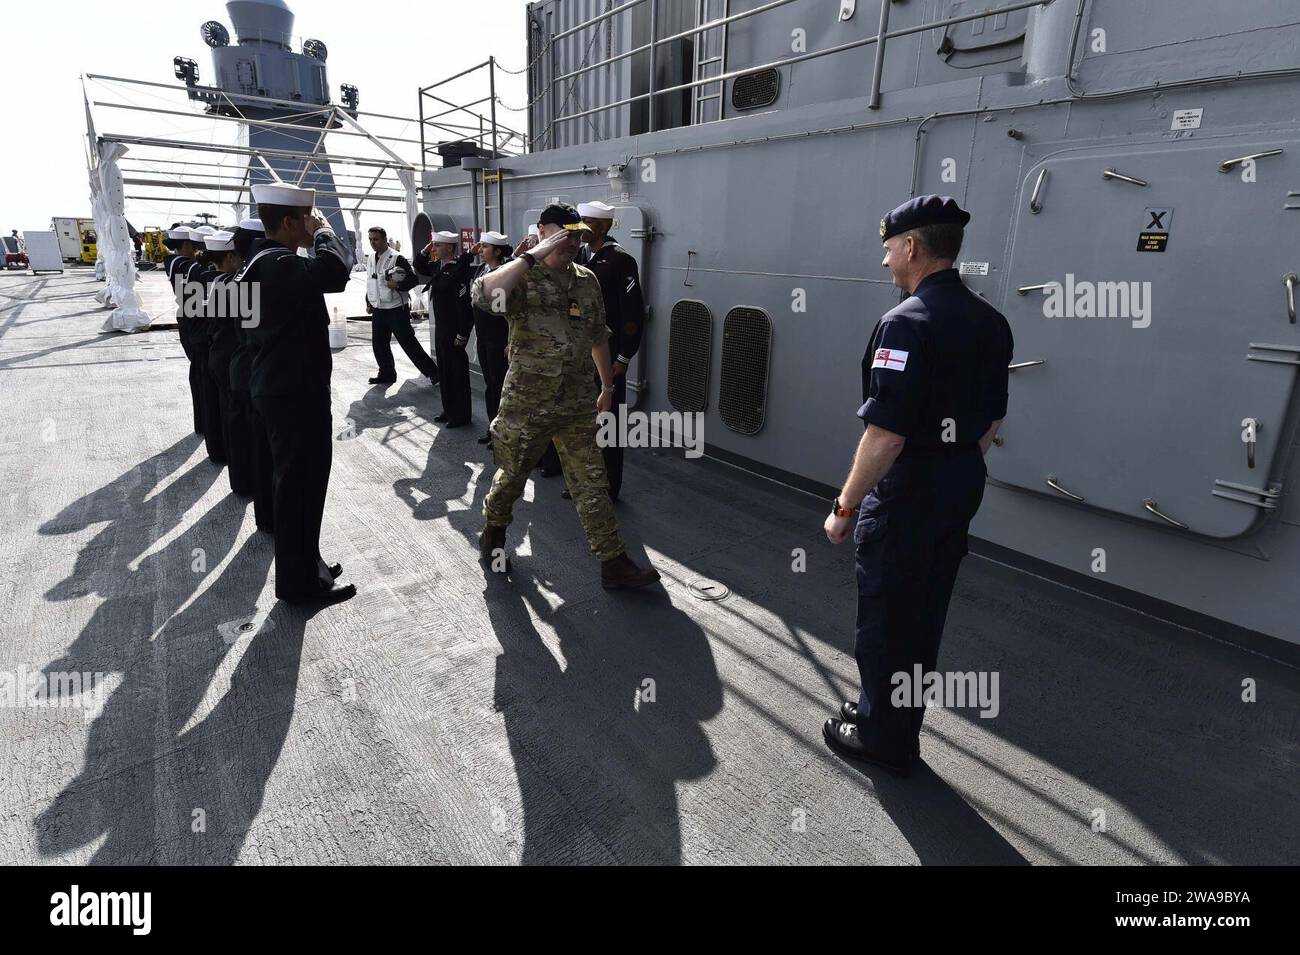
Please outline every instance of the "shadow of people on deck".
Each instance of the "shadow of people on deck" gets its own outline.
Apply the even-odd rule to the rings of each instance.
[[[611,595],[596,609],[587,600],[553,609],[534,578],[517,572],[508,580],[486,570],[485,602],[501,651],[497,661],[495,706],[503,716],[521,795],[524,863],[680,863],[682,844],[676,782],[707,776],[717,763],[702,724],[720,712],[724,697],[708,641],[703,631],[660,592]],[[542,637],[533,621],[533,615],[554,625],[558,649]]]
[[[234,554],[221,577],[166,623],[153,640],[143,638],[123,667],[123,679],[90,729],[83,770],[34,821],[41,855],[59,855],[103,839],[91,862],[107,864],[227,864],[237,858],[283,744],[293,713],[303,632],[311,615],[277,602],[269,615],[258,613],[257,602],[269,574],[273,549],[267,540],[254,535]],[[214,679],[232,651],[242,654],[227,685]],[[212,709],[194,725],[189,725],[206,700]]]

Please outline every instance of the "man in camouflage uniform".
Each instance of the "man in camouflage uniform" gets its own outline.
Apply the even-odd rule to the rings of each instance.
[[[490,429],[498,468],[484,504],[485,526],[480,539],[480,556],[495,566],[505,552],[506,528],[512,519],[512,507],[523,491],[530,472],[552,440],[557,447],[567,483],[594,555],[602,562],[602,586],[608,589],[642,587],[660,579],[654,568],[639,569],[626,555],[609,496],[605,467],[596,442],[596,412],[609,411],[613,398],[612,370],[601,288],[593,272],[573,262],[584,226],[575,209],[567,205],[551,205],[539,216],[539,242],[535,247],[474,282],[471,294],[474,307],[506,316],[509,323],[509,366],[498,413]],[[603,387],[593,407],[592,397],[593,362]]]

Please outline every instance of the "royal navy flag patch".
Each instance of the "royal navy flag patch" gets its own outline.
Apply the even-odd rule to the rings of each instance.
[[[904,370],[907,362],[908,352],[902,350],[882,348],[875,352],[871,368],[883,368],[895,370]]]

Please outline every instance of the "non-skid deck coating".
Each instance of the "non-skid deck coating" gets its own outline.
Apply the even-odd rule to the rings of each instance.
[[[828,545],[820,529],[825,505],[720,466],[645,449],[630,453],[620,517],[634,557],[658,565],[667,586],[646,593],[606,594],[558,479],[533,481],[509,534],[516,549],[512,580],[486,579],[475,555],[482,499],[491,476],[478,395],[475,427],[440,431],[437,396],[399,354],[400,386],[372,387],[368,326],[353,323],[349,347],[336,356],[333,384],[335,426],[356,436],[337,441],[321,548],[360,588],[352,602],[307,615],[273,601],[271,545],[190,430],[185,363],[174,331],[104,335],[92,277],[82,270],[60,276],[0,275],[0,496],[0,674],[100,672],[104,708],[15,705],[0,712],[0,859],[6,862],[197,863],[653,862],[728,863],[1293,863],[1300,861],[1297,680],[1293,669],[971,556],[963,566],[949,616],[941,669],[998,672],[1000,713],[982,720],[973,709],[930,712],[922,740],[926,768],[910,781],[850,767],[825,752],[819,726],[843,697],[854,695],[852,549]],[[724,582],[732,595],[714,603],[693,598],[687,585],[702,578]],[[156,273],[141,276],[157,314],[166,314],[167,290]],[[1258,702],[1242,703],[1242,680],[1256,681]],[[794,549],[806,550],[806,572],[792,571]]]

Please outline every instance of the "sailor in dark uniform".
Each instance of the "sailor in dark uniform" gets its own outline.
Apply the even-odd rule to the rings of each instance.
[[[239,431],[234,425],[234,411],[230,381],[231,358],[238,344],[239,304],[237,296],[229,294],[234,287],[229,283],[242,266],[248,243],[238,242],[237,231],[221,232],[207,238],[205,244],[217,263],[218,271],[208,286],[206,305],[208,332],[208,373],[216,396],[217,424],[222,434],[232,492],[247,497],[252,495],[251,473],[248,467],[248,437],[246,425]]]
[[[195,433],[203,434],[204,418],[202,403],[203,388],[196,386],[199,381],[195,363],[196,359],[191,343],[191,335],[196,323],[186,318],[184,312],[186,290],[191,277],[198,275],[203,269],[196,257],[202,246],[201,238],[196,242],[191,229],[180,225],[170,228],[163,242],[170,251],[163,261],[165,273],[173,288],[177,304],[177,323],[182,348],[190,364],[189,384],[192,404]]]
[[[441,231],[434,234],[428,246],[417,255],[413,264],[417,274],[431,276],[428,284],[430,312],[435,321],[435,359],[441,375],[439,383],[443,411],[433,419],[451,428],[468,424],[472,418],[469,366],[466,346],[473,327],[473,316],[469,291],[474,275],[474,253],[468,252],[455,256],[459,238],[456,233]]]
[[[192,326],[190,337],[192,360],[191,373],[197,371],[197,381],[192,384],[199,389],[205,446],[209,459],[215,463],[225,464],[227,460],[225,436],[219,390],[209,370],[210,351],[214,320],[209,308],[209,297],[214,281],[222,274],[219,264],[225,253],[225,249],[207,244],[223,234],[208,225],[198,230],[204,251],[200,257],[202,268],[192,279],[192,293],[196,295],[200,314],[190,319]],[[223,238],[218,244],[223,246],[227,243]]]
[[[477,357],[484,380],[484,398],[489,428],[498,411],[508,365],[506,350],[508,343],[508,321],[503,315],[474,307],[473,312]],[[486,274],[511,261],[511,246],[506,235],[492,231],[482,232],[480,242],[472,251],[479,255],[483,263],[475,273],[475,277]],[[477,440],[481,444],[491,445],[491,430]]]
[[[249,330],[254,345],[251,378],[252,403],[266,424],[272,457],[275,531],[275,589],[277,597],[291,603],[336,603],[356,595],[354,585],[337,586],[333,580],[342,572],[341,564],[327,565],[320,555],[319,542],[332,455],[330,400],[331,355],[328,338],[329,317],[323,294],[344,291],[349,278],[353,255],[323,220],[311,213],[315,191],[277,184],[255,184],[252,190],[267,237],[253,244],[250,258],[237,280],[257,288],[257,321]],[[297,248],[312,247],[312,257],[298,257]]]
[[[389,246],[386,230],[375,226],[367,232],[372,251],[367,267],[367,311],[372,317],[372,347],[378,367],[378,374],[368,380],[370,384],[396,383],[397,376],[390,340],[395,337],[407,357],[432,384],[437,384],[440,376],[438,367],[416,338],[411,322],[408,293],[417,283],[416,273],[408,261]]]
[[[857,413],[866,426],[851,470],[824,526],[829,540],[839,544],[854,530],[858,595],[855,654],[862,684],[859,700],[842,703],[839,718],[827,719],[822,731],[829,748],[842,755],[907,775],[917,762],[924,703],[915,706],[913,692],[897,693],[896,673],[913,681],[917,665],[923,676],[935,672],[945,618],[960,561],[967,552],[967,529],[981,502],[986,474],[983,457],[1007,411],[1007,383],[1013,343],[1010,326],[999,312],[965,287],[954,265],[969,217],[952,198],[930,195],[905,202],[880,221],[886,266],[909,297],[881,318],[871,336],[862,367],[863,403]]]
[[[251,318],[242,317],[234,326],[235,344],[229,361],[230,417],[228,452],[232,489],[238,494],[253,497],[255,522],[258,530],[270,534],[274,531],[273,476],[269,441],[264,422],[253,406],[250,388],[254,345],[249,327],[260,317],[256,314]],[[235,245],[245,263],[251,258],[252,246],[266,236],[260,219],[244,219],[235,233]]]
[[[614,223],[614,207],[599,201],[578,204],[577,208],[589,230],[586,234],[586,257],[579,260],[595,273],[600,283],[606,311],[606,323],[611,333],[609,344],[613,365],[615,391],[611,413],[618,416],[626,401],[626,372],[639,347],[644,323],[645,309],[637,262],[609,233]],[[616,443],[602,448],[611,499],[618,501],[623,477],[624,447]],[[570,496],[566,489],[562,494],[566,499]]]

